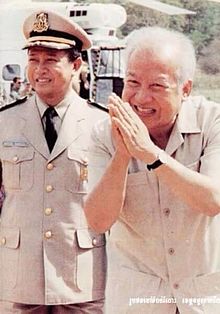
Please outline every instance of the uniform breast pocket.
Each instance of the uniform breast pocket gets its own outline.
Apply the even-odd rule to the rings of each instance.
[[[2,167],[3,175],[3,182],[5,189],[24,190],[28,190],[32,187],[34,178],[33,173],[34,175],[34,151],[29,149],[22,148],[20,149],[5,149],[1,154]]]
[[[73,148],[68,150],[67,154],[68,160],[68,164],[66,168],[66,182],[65,186],[66,190],[71,192],[73,193],[77,193],[86,194],[88,190],[88,163],[87,152],[83,150],[78,150]]]

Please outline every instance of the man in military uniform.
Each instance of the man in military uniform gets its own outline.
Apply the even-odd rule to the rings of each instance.
[[[2,164],[3,176],[2,181],[6,195],[1,213],[0,236],[0,313],[31,313],[35,314],[56,313],[62,314],[67,313],[103,313],[106,259],[105,252],[105,238],[103,234],[96,234],[88,228],[82,207],[90,176],[90,163],[87,157],[87,143],[94,120],[107,114],[93,107],[75,93],[72,88],[72,77],[81,65],[81,51],[91,47],[91,41],[85,32],[76,24],[62,16],[51,12],[35,12],[25,19],[23,30],[27,41],[26,46],[28,57],[27,76],[37,95],[21,100],[4,108],[0,115],[0,157]]]

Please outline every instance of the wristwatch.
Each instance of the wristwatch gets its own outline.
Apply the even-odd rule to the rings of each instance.
[[[162,165],[167,163],[166,153],[165,152],[161,150],[161,151],[162,152],[158,153],[157,158],[152,164],[147,164],[146,166],[149,171],[153,170],[161,166]]]

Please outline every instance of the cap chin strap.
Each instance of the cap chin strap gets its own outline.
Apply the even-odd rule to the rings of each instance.
[[[81,50],[82,48],[82,41],[73,35],[70,34],[65,32],[49,29],[48,30],[41,32],[32,31],[28,40],[31,41],[39,41],[37,40],[44,41],[52,41],[60,43],[65,43],[76,47]]]

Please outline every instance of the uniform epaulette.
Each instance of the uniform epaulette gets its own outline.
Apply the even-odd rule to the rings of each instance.
[[[88,102],[88,104],[95,107],[108,113],[109,111],[109,109],[105,106],[102,104],[101,104],[89,99]]]
[[[0,108],[0,112],[8,109],[18,105],[21,104],[27,100],[27,96],[25,96],[15,101],[5,105],[1,107]]]

